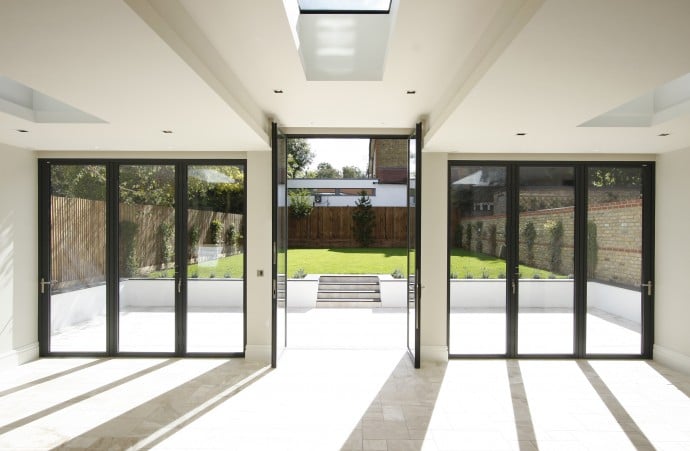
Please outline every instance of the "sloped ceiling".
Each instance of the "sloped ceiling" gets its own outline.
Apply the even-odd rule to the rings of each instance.
[[[308,81],[303,70],[283,0],[5,0],[0,3],[0,74],[105,121],[93,124],[39,124],[0,112],[0,141],[20,147],[49,150],[268,150],[268,125],[273,119],[289,130],[399,133],[409,130],[421,119],[426,125],[425,150],[446,152],[653,153],[690,147],[690,119],[687,115],[647,127],[577,127],[690,71],[690,26],[690,1],[673,0],[399,0],[381,81]]]

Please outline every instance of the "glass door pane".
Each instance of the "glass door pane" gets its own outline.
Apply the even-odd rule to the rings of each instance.
[[[421,193],[422,130],[421,123],[417,123],[414,134],[409,141],[409,152],[407,178],[408,204],[408,275],[407,342],[408,349],[412,356],[416,368],[420,368],[420,323],[419,319],[420,311],[421,283],[421,256],[420,247]]]
[[[187,195],[188,199],[187,220],[188,247],[187,254],[187,351],[217,353],[242,352],[244,348],[244,270],[245,190],[244,186],[245,172],[243,165],[189,165],[187,169]]]
[[[517,289],[518,297],[518,354],[574,354],[574,348],[574,216],[575,212],[574,167],[527,167],[519,167],[519,226],[518,266],[519,280]]]
[[[104,165],[72,165],[52,164],[50,168],[50,275],[42,279],[42,291],[50,290],[50,352],[106,352],[106,169]]]
[[[642,210],[643,206],[642,189],[642,167],[592,167],[588,168],[587,255],[587,318],[586,353],[627,354],[640,354],[642,343],[641,333],[642,297]]]
[[[119,212],[119,352],[175,352],[175,165],[120,165],[119,170],[119,184],[118,188]]]
[[[506,179],[507,169],[503,166],[451,166],[450,171],[450,224],[451,230],[450,255],[450,299],[449,352],[453,354],[506,354],[506,224],[507,202]]]

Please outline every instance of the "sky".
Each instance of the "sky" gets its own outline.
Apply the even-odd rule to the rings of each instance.
[[[335,169],[342,170],[342,166],[356,166],[366,173],[368,162],[369,139],[360,139],[354,138],[342,139],[320,138],[306,139],[310,144],[315,157],[309,168],[311,170],[316,170],[317,165],[321,162],[329,162]]]

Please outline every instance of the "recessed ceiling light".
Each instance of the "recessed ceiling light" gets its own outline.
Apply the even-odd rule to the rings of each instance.
[[[276,94],[283,94],[284,91],[281,89],[275,89],[272,91]]]
[[[662,133],[657,136],[664,137],[668,136],[671,134],[669,133]]]
[[[407,89],[406,94],[411,95],[412,95],[416,94],[416,90],[408,90]]]
[[[22,133],[28,133],[28,130],[22,129],[16,129],[17,132]]]
[[[174,132],[171,130],[162,130],[162,133],[167,134],[171,134]]]
[[[524,132],[519,132],[515,134],[517,135],[515,136],[525,136],[528,134]]]

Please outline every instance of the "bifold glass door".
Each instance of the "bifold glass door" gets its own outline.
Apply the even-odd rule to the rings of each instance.
[[[110,161],[93,164],[66,160],[54,161],[40,160],[41,175],[40,204],[41,247],[39,291],[41,354],[145,354],[176,355],[199,354],[227,355],[242,354],[245,342],[245,251],[244,246],[245,214],[245,166],[243,162],[212,161]]]
[[[652,195],[653,165],[646,163],[597,164],[499,163],[451,162],[449,170],[449,352],[455,356],[650,356],[653,288]]]

